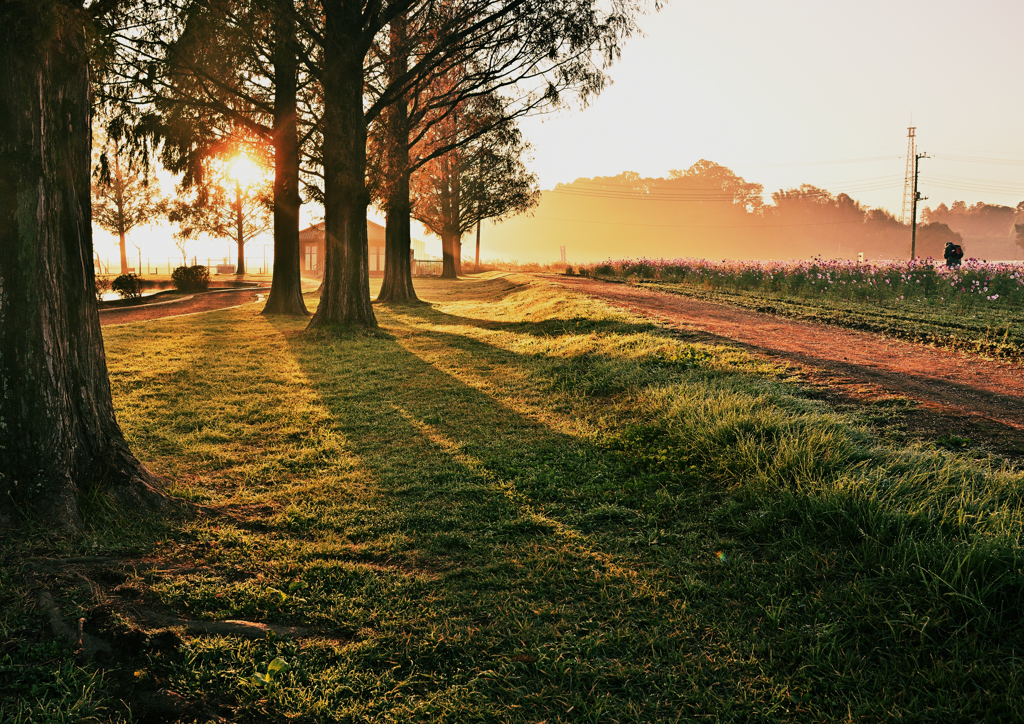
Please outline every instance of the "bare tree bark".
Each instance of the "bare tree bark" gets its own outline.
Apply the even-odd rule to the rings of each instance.
[[[320,303],[307,328],[313,329],[336,325],[374,328],[378,327],[370,299],[366,215],[369,197],[365,184],[366,166],[366,123],[363,113],[363,100],[365,41],[362,37],[362,3],[355,0],[332,0],[324,3],[324,68],[322,82],[324,111],[323,122],[323,157],[325,209],[325,269]]]
[[[450,231],[446,231],[441,234],[442,248],[442,271],[441,278],[452,279],[456,279],[458,275],[456,270],[455,249],[458,242],[458,235]]]
[[[124,202],[122,190],[119,188],[115,194],[115,202],[120,221],[118,225],[119,245],[121,269],[121,274],[125,275],[129,273],[126,245],[126,233],[124,221]],[[114,159],[115,169],[115,175],[119,182],[121,178],[120,159],[115,155]]]
[[[385,121],[388,125],[388,138],[390,142],[385,152],[388,156],[385,165],[393,182],[390,186],[386,205],[385,256],[384,278],[378,298],[378,302],[405,302],[417,300],[412,279],[411,258],[409,138],[409,118],[407,101],[403,98],[397,101],[385,111]],[[406,51],[406,29],[404,18],[396,18],[390,25],[390,45],[392,56],[389,63],[389,72],[393,81],[406,71],[409,56]]]
[[[295,316],[309,316],[302,296],[301,281],[301,252],[299,238],[299,213],[301,202],[299,191],[299,176],[300,156],[298,137],[297,114],[298,63],[297,56],[296,25],[293,2],[286,0],[276,16],[274,53],[275,95],[273,140],[275,155],[274,202],[274,268],[270,294],[262,313]]]
[[[119,232],[119,241],[120,257],[121,273],[122,275],[130,273],[129,272],[126,247],[126,238],[123,230]]]
[[[245,265],[244,246],[245,242],[244,229],[243,203],[241,185],[236,179],[235,186],[236,193],[234,206],[236,230],[237,258],[237,263],[235,273],[240,276],[245,274]]]
[[[0,3],[0,139],[0,523],[14,511],[35,511],[67,530],[81,528],[80,497],[100,487],[138,504],[160,499],[151,485],[158,482],[131,453],[114,416],[94,288],[90,192],[90,95],[85,43],[86,18],[79,5],[69,0],[52,0],[40,3]]]
[[[389,198],[386,212],[385,245],[386,250],[384,278],[378,298],[378,302],[406,302],[418,300],[413,286],[411,264],[411,207],[409,195],[409,176],[406,172],[399,178]]]

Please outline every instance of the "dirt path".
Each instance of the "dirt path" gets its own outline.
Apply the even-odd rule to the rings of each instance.
[[[116,325],[215,310],[253,302],[269,293],[269,287],[250,287],[242,289],[202,293],[168,302],[163,302],[129,307],[100,310],[100,326]]]
[[[664,293],[590,279],[559,276],[551,278],[559,284],[676,329],[706,334],[712,339],[734,341],[755,354],[790,363],[835,406],[858,405],[901,396],[918,403],[892,413],[903,419],[889,420],[908,438],[935,440],[952,436],[971,440],[964,446],[1024,461],[1024,369],[1013,363],[987,360],[965,354],[841,328],[790,319]],[[962,444],[954,438],[950,444]]]

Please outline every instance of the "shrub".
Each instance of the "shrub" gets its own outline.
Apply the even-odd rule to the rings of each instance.
[[[171,277],[176,289],[183,291],[207,291],[209,284],[209,272],[207,267],[202,265],[196,265],[189,267],[181,266],[174,270]]]
[[[571,265],[567,265],[564,271],[564,274],[568,276],[572,276],[574,275],[574,271],[572,266]]]
[[[102,301],[103,295],[111,290],[111,282],[108,276],[94,276],[94,289],[96,296],[98,302]]]
[[[609,263],[604,263],[598,265],[593,268],[593,274],[596,276],[612,276],[616,273],[614,267]]]
[[[122,299],[136,299],[141,297],[142,289],[141,283],[139,277],[134,274],[130,273],[121,275],[114,279],[110,286],[111,290],[118,293]]]

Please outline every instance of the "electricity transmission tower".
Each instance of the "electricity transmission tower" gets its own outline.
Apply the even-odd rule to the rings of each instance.
[[[901,213],[900,218],[900,223],[908,223],[909,217],[913,203],[914,195],[915,160],[916,152],[915,139],[916,127],[912,126],[908,128],[908,148],[906,158],[905,182]]]

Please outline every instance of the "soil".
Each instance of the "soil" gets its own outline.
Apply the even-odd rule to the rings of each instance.
[[[791,319],[622,284],[575,277],[553,276],[554,282],[669,327],[712,342],[737,344],[759,357],[788,364],[816,395],[838,410],[860,412],[886,436],[900,441],[925,440],[953,449],[1001,457],[1015,464],[1024,463],[1024,367],[1015,362],[991,360],[961,352],[931,347],[869,333]]]
[[[269,287],[248,287],[241,289],[215,290],[178,298],[163,302],[157,297],[151,302],[144,301],[133,306],[105,308],[100,310],[100,326],[116,325],[216,310],[240,305],[256,301],[269,292]]]

